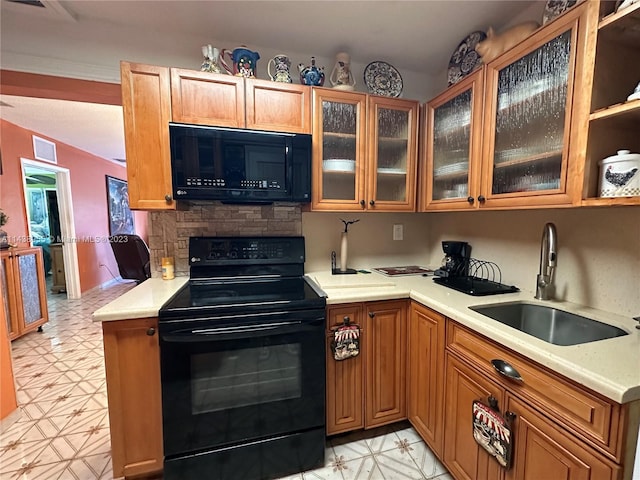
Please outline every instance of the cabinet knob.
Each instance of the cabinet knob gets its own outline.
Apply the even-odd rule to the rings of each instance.
[[[153,336],[155,333],[155,328],[151,327],[147,330],[146,334],[149,336]]]
[[[365,206],[365,200],[360,200],[360,202],[359,202],[362,208],[366,207]]]
[[[491,394],[488,398],[488,403],[490,407],[494,410],[498,410],[498,400],[494,397]]]
[[[473,204],[475,200],[474,197],[470,196],[467,199],[467,200],[469,204]]]
[[[166,194],[165,197],[164,196],[166,202],[169,203],[172,201],[172,196],[170,194]]]
[[[375,313],[373,312],[369,312],[368,314],[370,318],[374,318],[375,317]]]
[[[375,205],[375,201],[374,200],[370,200],[369,203],[372,207],[373,206]]]
[[[481,196],[478,196],[478,200],[480,203],[484,203],[486,199],[483,195],[479,195]]]

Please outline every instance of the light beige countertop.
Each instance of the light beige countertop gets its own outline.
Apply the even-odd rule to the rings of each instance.
[[[348,275],[332,275],[328,272],[311,272],[306,275],[314,280],[328,295],[327,304],[334,304],[400,298],[410,298],[535,361],[619,403],[625,403],[640,399],[640,330],[635,328],[636,322],[631,318],[566,302],[534,300],[532,292],[521,292],[480,297],[471,296],[434,283],[433,277],[413,276],[387,277],[377,273]],[[551,306],[619,327],[630,335],[571,346],[561,346],[550,344],[491,319],[469,309],[472,305],[504,303],[514,301],[524,301]]]
[[[640,332],[631,318],[566,302],[540,301],[534,299],[531,291],[479,297],[473,297],[434,283],[432,277],[412,276],[387,277],[378,273],[347,275],[331,275],[329,271],[307,273],[327,294],[327,304],[334,304],[404,298],[410,298],[535,361],[619,403],[625,403],[640,399]],[[503,303],[513,301],[524,301],[552,306],[622,328],[630,335],[571,346],[559,346],[548,343],[495,321],[469,309],[473,305]],[[107,321],[138,318],[155,317],[163,304],[167,301],[188,281],[188,277],[178,277],[169,281],[156,278],[149,279],[93,313],[94,321]]]
[[[93,320],[97,322],[152,317],[156,317],[160,308],[188,281],[189,277],[184,276],[182,277],[176,277],[171,280],[163,280],[160,278],[152,278],[148,279],[106,305],[97,310],[93,314]]]

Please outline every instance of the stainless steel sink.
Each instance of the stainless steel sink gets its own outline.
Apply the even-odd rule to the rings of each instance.
[[[617,327],[602,323],[598,321],[546,306],[521,302],[471,306],[470,309],[518,330],[552,344],[565,346],[586,343],[625,335],[629,333]]]

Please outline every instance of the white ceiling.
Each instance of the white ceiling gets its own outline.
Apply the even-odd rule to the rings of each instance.
[[[529,11],[541,15],[545,2],[540,0],[498,1],[451,0],[447,1],[333,1],[329,0],[297,1],[151,1],[78,0],[72,1],[41,0],[46,8],[28,6],[1,0],[0,67],[5,69],[114,82],[119,82],[119,61],[123,59],[170,66],[197,68],[201,61],[200,45],[209,43],[218,48],[231,48],[243,44],[261,53],[262,59],[258,64],[258,76],[266,79],[266,61],[278,52],[289,54],[293,64],[307,61],[314,54],[330,72],[335,54],[343,50],[351,53],[353,70],[359,69],[359,77],[365,65],[374,60],[388,61],[401,72],[411,96],[424,101],[429,94],[444,89],[444,74],[450,57],[458,44],[468,33],[493,27],[500,30]],[[96,105],[76,111],[80,104],[60,105],[53,101],[2,98],[14,108],[2,108],[2,118],[107,158],[123,158],[124,154],[121,123],[116,128],[106,120],[122,116],[111,107]],[[89,113],[93,107],[95,111],[92,121]]]

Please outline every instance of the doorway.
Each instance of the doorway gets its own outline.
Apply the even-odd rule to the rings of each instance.
[[[68,169],[28,159],[21,158],[22,173],[27,221],[32,246],[42,246],[45,259],[45,272],[52,273],[47,295],[52,290],[66,293],[68,299],[77,299],[81,297],[77,248],[75,240],[75,226],[73,218],[73,207],[71,193],[70,174]]]

